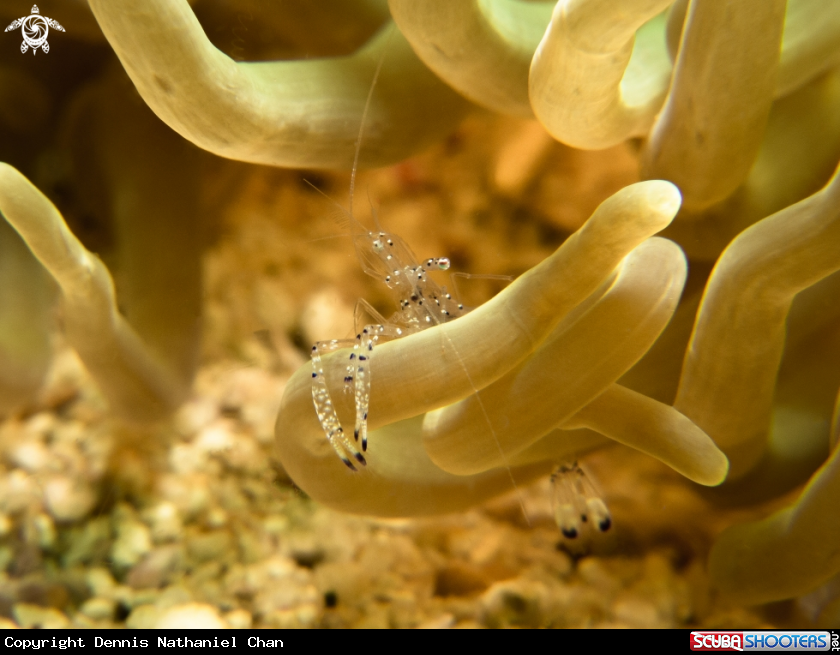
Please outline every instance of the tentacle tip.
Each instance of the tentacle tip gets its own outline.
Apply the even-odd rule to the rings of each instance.
[[[357,461],[363,466],[366,466],[367,463],[364,457],[361,453],[355,453],[354,456]]]
[[[573,528],[564,528],[560,530],[565,538],[569,539],[573,539],[577,538],[578,534],[577,529]]]
[[[701,473],[692,478],[696,483],[709,487],[715,487],[721,485],[727,480],[730,469],[730,463],[725,454],[721,451],[717,451],[714,463],[711,466],[705,467]]]
[[[640,183],[645,185],[646,199],[649,205],[664,217],[671,219],[676,216],[682,204],[682,196],[678,187],[672,182],[665,180],[650,180]]]

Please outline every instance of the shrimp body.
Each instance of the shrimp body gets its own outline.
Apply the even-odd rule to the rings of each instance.
[[[367,450],[367,424],[370,390],[370,359],[375,344],[382,339],[396,339],[452,320],[464,314],[464,307],[455,301],[447,291],[427,276],[431,269],[447,270],[451,264],[447,258],[433,258],[421,263],[403,240],[397,236],[380,231],[372,232],[365,229],[353,216],[353,202],[355,182],[367,115],[387,49],[387,41],[375,71],[362,114],[350,182],[349,207],[346,213],[354,239],[354,245],[365,272],[384,281],[400,308],[387,322],[368,303],[361,301],[356,305],[367,310],[379,322],[367,325],[359,332],[357,311],[357,333],[345,376],[345,392],[354,391],[356,416],[353,442],[347,437],[335,410],[326,382],[321,357],[321,353],[346,345],[338,340],[316,343],[312,350],[312,392],[316,413],[327,439],[343,462],[352,470],[357,470],[351,459],[364,466],[367,462],[355,443],[361,442],[362,451]]]
[[[355,247],[366,273],[383,281],[390,290],[399,309],[390,319],[390,323],[403,326],[408,330],[417,331],[453,320],[464,313],[464,307],[452,298],[445,288],[438,285],[427,273],[432,270],[448,270],[450,266],[449,258],[431,258],[419,264],[417,258],[406,243],[399,236],[381,232],[370,232],[355,238]]]
[[[364,466],[366,461],[362,452],[367,451],[367,427],[371,380],[371,360],[375,344],[382,340],[399,338],[456,319],[467,311],[444,287],[437,284],[428,274],[433,270],[449,270],[450,262],[446,257],[428,259],[420,263],[405,241],[396,235],[381,231],[373,232],[358,229],[362,226],[350,216],[352,224],[358,228],[354,238],[355,249],[365,272],[382,281],[390,290],[399,309],[386,321],[367,303],[361,300],[357,308],[361,306],[378,321],[358,330],[348,362],[344,379],[346,392],[354,393],[356,416],[353,441],[348,438],[339,420],[327,386],[321,358],[323,353],[349,344],[340,340],[316,343],[312,349],[312,392],[315,409],[327,439],[343,462],[352,470],[356,470],[355,462]],[[361,452],[356,445],[361,442]]]

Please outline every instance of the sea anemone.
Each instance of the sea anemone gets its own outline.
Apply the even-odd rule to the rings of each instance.
[[[216,49],[187,0],[89,0],[96,22],[122,65],[73,76],[54,92],[31,74],[3,64],[0,87],[14,86],[28,111],[17,111],[8,93],[0,94],[0,128],[9,133],[0,174],[0,209],[8,222],[0,231],[0,409],[10,414],[31,411],[52,357],[53,305],[59,297],[65,338],[93,377],[115,418],[153,433],[188,397],[197,366],[202,256],[217,218],[197,180],[210,158],[175,135],[226,159],[282,167],[329,169],[392,164],[444,140],[475,107],[530,120],[518,178],[498,190],[498,203],[523,209],[551,147],[633,152],[641,181],[601,194],[590,219],[562,227],[569,235],[555,253],[526,272],[491,300],[457,320],[377,346],[372,355],[369,466],[355,473],[342,466],[320,428],[311,397],[311,369],[305,363],[287,383],[276,426],[278,458],[293,481],[316,500],[345,511],[394,517],[458,512],[546,473],[556,464],[618,441],[659,459],[694,482],[718,488],[703,492],[725,522],[732,504],[758,508],[716,536],[708,568],[716,590],[740,603],[763,603],[810,594],[822,623],[835,622],[840,607],[831,581],[840,571],[836,510],[840,424],[840,303],[840,171],[840,5],[814,0],[663,0],[523,2],[508,0],[389,0],[391,24],[382,4],[360,11],[352,55],[243,62]],[[67,28],[96,42],[101,35],[85,9],[75,5]],[[346,366],[345,350],[323,357],[328,386],[338,389]],[[142,530],[130,506],[118,510],[118,540]],[[108,237],[101,260],[82,236],[87,219]],[[62,214],[26,177],[59,198],[63,181],[73,180]],[[57,100],[68,100],[58,128],[45,129]],[[136,566],[142,555],[120,545],[120,567]],[[88,45],[90,62],[105,56],[102,44]],[[35,522],[32,529],[50,544],[48,524]],[[77,521],[78,511],[55,512],[56,520]],[[349,403],[336,403],[343,421],[353,413]],[[790,493],[785,507],[762,505]],[[85,486],[85,513],[95,505]]]

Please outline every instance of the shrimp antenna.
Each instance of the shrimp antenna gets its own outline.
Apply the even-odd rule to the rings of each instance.
[[[369,90],[363,110],[355,151],[350,183],[349,210],[352,217],[353,211],[353,200],[357,170],[366,121],[370,107],[374,90],[378,80],[385,58],[386,53],[395,28],[392,23],[386,42],[383,47],[382,53],[377,64],[370,89]]]
[[[305,183],[334,206],[340,214],[333,214],[334,219],[342,231],[352,233],[360,231],[365,231],[363,227],[356,220],[350,211],[332,198],[308,180],[302,179]]]
[[[378,232],[382,232],[382,228],[379,220],[378,213],[370,194],[370,188],[367,189],[367,194],[369,205],[375,226],[375,227]]]

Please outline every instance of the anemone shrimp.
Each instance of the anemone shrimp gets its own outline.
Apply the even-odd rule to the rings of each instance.
[[[358,319],[361,307],[377,320],[377,324],[368,324],[357,332],[344,379],[345,391],[354,390],[356,414],[353,443],[348,439],[334,408],[327,384],[321,355],[325,352],[348,345],[348,340],[334,340],[316,343],[312,348],[312,395],[317,415],[328,441],[332,445],[342,462],[352,470],[357,470],[350,458],[364,466],[367,462],[355,444],[360,442],[362,451],[367,451],[367,424],[371,383],[370,359],[375,345],[383,338],[399,338],[459,317],[466,310],[445,288],[440,286],[427,274],[431,270],[449,270],[450,260],[444,257],[428,259],[420,264],[409,247],[399,236],[380,231],[374,232],[360,231],[354,237],[355,249],[366,273],[383,281],[391,291],[400,309],[387,321],[366,301],[360,300],[355,313]],[[347,214],[355,227],[361,227],[352,215]]]

